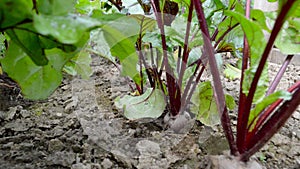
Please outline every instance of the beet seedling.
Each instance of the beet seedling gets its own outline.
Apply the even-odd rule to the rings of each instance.
[[[259,36],[263,35],[261,30],[250,18],[250,7],[251,1],[247,0],[245,9],[246,15],[244,16],[240,13],[232,11],[224,11],[226,16],[234,18],[241,26],[245,34],[244,42],[242,68],[238,113],[237,134],[235,139],[231,127],[230,121],[225,103],[222,86],[214,55],[214,50],[208,29],[203,10],[201,1],[193,0],[204,42],[204,51],[207,55],[213,78],[215,94],[218,106],[218,110],[221,117],[221,122],[226,136],[230,146],[231,154],[239,157],[241,161],[248,161],[251,155],[258,151],[284,124],[287,120],[297,108],[300,103],[300,81],[297,82],[285,92],[283,91],[274,92],[274,89],[283,73],[292,56],[291,54],[287,57],[286,61],[268,90],[264,90],[262,98],[254,98],[257,96],[264,79],[262,77],[264,73],[267,59],[277,37],[285,22],[289,19],[295,22],[294,18],[299,17],[297,10],[300,1],[294,0],[289,0],[282,4],[278,15],[270,35],[269,41],[265,44]],[[296,52],[300,49],[298,48],[291,52]]]
[[[213,105],[209,109],[218,111],[220,116],[223,129],[230,146],[231,154],[239,157],[240,161],[248,161],[251,155],[258,151],[284,124],[286,120],[290,117],[300,103],[300,80],[286,91],[274,91],[293,54],[299,52],[299,45],[295,47],[295,44],[300,43],[294,41],[296,38],[289,41],[292,47],[290,53],[278,74],[275,78],[273,83],[269,87],[267,73],[267,59],[269,54],[275,43],[281,49],[283,45],[279,42],[275,42],[277,36],[282,37],[287,26],[283,27],[285,22],[291,27],[299,29],[298,20],[293,18],[299,17],[296,9],[300,1],[293,0],[289,0],[281,5],[280,12],[271,31],[266,27],[264,14],[261,11],[250,9],[251,0],[246,1],[245,9],[241,3],[234,1],[230,1],[226,6],[220,2],[214,2],[220,6],[212,14],[217,11],[222,11],[221,21],[212,34],[208,24],[211,20],[205,15],[202,2],[198,0],[184,1],[175,1],[185,3],[188,7],[186,29],[184,37],[182,55],[178,55],[178,61],[174,69],[168,52],[170,51],[168,41],[173,37],[168,37],[166,31],[167,29],[164,23],[164,16],[166,15],[163,10],[166,4],[156,0],[152,0],[151,5],[156,18],[161,40],[162,63],[152,67],[146,64],[143,53],[139,51],[140,66],[144,66],[150,82],[152,78],[151,86],[161,89],[166,97],[171,117],[177,117],[185,111],[196,88],[202,74],[208,63],[212,77],[213,88],[202,86],[209,83],[201,83],[198,87],[202,88],[202,94],[207,90],[214,89],[210,93],[211,98],[205,100],[201,100],[202,105]],[[240,90],[238,106],[238,116],[237,133],[236,138],[233,134],[228,113],[228,105],[226,105],[225,95],[223,89],[217,61],[215,55],[218,52],[226,51],[228,47],[236,52],[239,49],[231,47],[229,43],[224,46],[224,42],[226,38],[232,31],[238,29],[242,30],[244,34],[244,44],[242,52],[242,64],[240,80]],[[203,45],[201,57],[191,64],[195,66],[189,79],[185,81],[185,85],[183,86],[183,78],[188,66],[188,60],[191,53],[191,38],[193,11],[195,11],[197,17]],[[272,32],[267,42],[264,38],[263,29]],[[150,50],[152,63],[154,63],[152,47]],[[162,78],[163,71],[165,74],[166,81],[164,82]],[[147,70],[155,71],[153,77]],[[140,36],[140,46],[142,43],[142,36]],[[196,32],[193,36],[197,36]]]

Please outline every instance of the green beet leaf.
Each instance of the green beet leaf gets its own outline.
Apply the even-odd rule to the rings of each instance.
[[[229,64],[226,64],[226,69],[224,71],[225,77],[231,80],[237,79],[240,78],[241,72],[241,70]]]
[[[159,89],[154,89],[150,88],[146,90],[146,91],[143,95],[139,96],[131,96],[127,95],[122,98],[117,98],[115,101],[115,105],[119,108],[124,110],[124,113],[125,117],[131,120],[143,118],[157,118],[162,115],[162,114],[165,109],[166,104],[164,96],[161,90]]]
[[[9,36],[13,42],[23,49],[23,50],[32,60],[36,65],[41,66],[46,65],[48,64],[48,60],[45,55],[44,49],[42,47],[42,43],[41,43],[38,35],[29,31],[23,30],[14,29],[10,29],[6,31],[6,32]]]
[[[91,18],[75,16],[75,15],[71,16],[71,15],[67,16],[39,15],[34,15],[34,27],[35,27],[37,31],[43,35],[50,35],[52,36],[60,42],[66,44],[73,44],[78,42],[86,32],[98,26],[101,26],[101,22],[95,19]]]
[[[65,52],[70,53],[68,52],[73,52],[78,48],[73,44],[64,44],[57,42],[54,38],[49,36],[47,37],[39,36],[40,41],[41,45],[42,48],[47,49],[57,48],[61,49]]]
[[[191,1],[192,0],[171,0],[177,3],[183,3],[187,6],[189,6],[189,5]]]
[[[280,51],[284,54],[295,54],[300,53],[300,20],[296,19],[292,19],[294,20],[289,20],[289,23],[287,23],[284,25],[285,29],[282,29],[277,38],[276,39],[275,43],[276,47],[280,49]]]
[[[32,1],[30,0],[1,0],[0,3],[0,30],[3,30],[9,27],[12,27],[18,25],[18,24],[32,19],[32,6],[33,8]]]
[[[258,65],[261,55],[263,52],[264,48],[266,45],[266,40],[265,40],[263,32],[260,25],[257,23],[246,18],[241,13],[233,11],[225,11],[225,15],[230,16],[231,16],[239,23],[240,23],[249,43],[250,48],[251,52],[250,51],[251,55],[251,65]]]
[[[82,50],[78,55],[73,58],[65,65],[63,70],[72,75],[76,75],[77,74],[81,75],[82,78],[87,79],[92,75],[92,69],[90,65],[92,61],[92,59],[88,51]]]
[[[265,94],[268,88],[269,84],[268,68],[267,70],[268,65],[266,64],[263,71],[258,83],[254,96],[253,101],[254,104],[256,104],[265,98]],[[253,79],[254,75],[256,71],[256,67],[252,66],[254,67],[251,67],[245,71],[245,77],[242,88],[244,93],[247,95],[249,91],[252,82],[253,81],[248,79]]]
[[[250,63],[251,67],[245,71],[245,77],[244,79],[242,88],[244,93],[247,95],[249,90],[255,73],[265,46],[266,46],[266,42],[261,26],[256,22],[249,20],[244,16],[241,14],[237,12],[231,11],[225,11],[225,15],[231,16],[240,24],[247,38],[250,48],[250,52],[251,54],[250,59]],[[264,98],[264,96],[269,84],[268,83],[269,79],[268,78],[267,66],[266,66],[260,79],[256,90],[253,102],[256,103],[260,101]]]
[[[169,43],[176,46],[181,45],[179,46],[184,46],[185,37],[186,29],[186,25],[181,23],[185,23],[187,19],[182,16],[179,16],[175,18],[170,27],[166,27],[165,30],[165,34],[170,41]],[[203,43],[203,41],[201,36],[202,35],[197,33],[198,29],[197,27],[198,25],[194,23],[191,23],[191,31],[189,35],[189,39],[193,39],[193,41],[190,41],[189,44],[189,48],[191,48],[202,45]],[[170,45],[168,44],[168,46],[172,46]]]
[[[58,49],[54,49],[46,51],[46,55],[49,61],[49,64],[42,66],[37,66],[26,54],[18,45],[11,41],[5,57],[1,61],[0,59],[2,67],[7,74],[12,78],[17,81],[20,86],[25,97],[31,99],[36,100],[41,99],[45,99],[60,85],[62,78],[61,70],[63,66],[73,55],[65,53]]]
[[[75,7],[76,7],[77,11],[82,14],[88,14],[92,13],[93,10],[99,9],[99,8],[103,2],[99,1],[82,0],[81,0],[78,0]]]
[[[226,105],[229,110],[233,110],[236,106],[236,104],[233,96],[227,94],[226,93],[225,98]]]
[[[128,17],[131,17],[137,21],[140,26],[140,31],[143,36],[147,31],[154,31],[154,30],[156,27],[156,20],[149,17],[144,16],[144,15],[137,14],[133,14]]]
[[[202,123],[208,126],[212,126],[216,125],[220,123],[219,112],[218,114],[217,105],[214,96],[214,92],[212,87],[211,82],[207,81],[208,82],[203,82],[199,84],[195,92],[192,97],[191,102],[193,103],[191,107],[191,111],[196,114],[197,120],[198,120]],[[225,95],[225,97],[226,105],[229,110],[232,110],[237,106],[233,97],[229,95]]]
[[[57,15],[55,16],[61,15],[65,15],[72,11],[74,6],[75,5],[74,0],[38,0],[37,3],[38,12],[42,14],[49,15]]]
[[[260,102],[255,106],[255,108],[251,110],[250,115],[248,121],[248,125],[251,124],[252,121],[256,119],[265,108],[273,103],[279,99],[290,100],[291,98],[291,93],[290,93],[286,91],[278,91],[274,93],[273,93],[268,96],[267,96]],[[253,125],[255,125],[254,123]]]
[[[217,108],[216,102],[214,98],[213,91],[212,87],[210,82],[207,81],[199,84],[195,92],[192,97],[191,101],[193,104],[191,107],[191,111],[196,114],[197,120],[198,120],[202,123],[208,126],[213,126],[220,123],[219,114]]]
[[[112,56],[110,51],[110,47],[109,46],[104,39],[104,36],[102,31],[98,29],[99,30],[92,31],[91,34],[91,38],[90,40],[92,44],[95,44],[92,49],[90,48],[86,49],[93,53],[97,55],[106,59],[107,59],[113,63],[115,63],[115,57]]]
[[[251,12],[251,18],[257,22],[261,27],[262,28],[267,31],[270,32],[272,31],[268,28],[268,27],[266,23],[266,18],[263,11],[256,9],[252,9]]]
[[[138,72],[136,69],[136,67],[138,60],[138,56],[136,52],[135,43],[137,39],[139,32],[139,28],[138,23],[133,19],[125,16],[123,17],[108,23],[102,27],[103,33],[106,41],[110,48],[111,55],[119,58],[120,61],[122,66],[122,75],[131,77],[131,78],[135,77]]]

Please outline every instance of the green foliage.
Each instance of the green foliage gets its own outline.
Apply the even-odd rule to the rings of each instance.
[[[137,22],[140,28],[139,32],[142,36],[146,34],[148,32],[154,31],[157,28],[156,21],[155,19],[148,17],[145,16],[140,14],[133,14],[128,17],[134,18]]]
[[[79,12],[81,14],[88,14],[88,15],[92,13],[94,10],[98,9],[106,4],[106,3],[99,1],[82,0],[77,0],[76,6],[75,7],[77,12]]]
[[[158,118],[162,114],[165,109],[166,104],[164,96],[161,90],[159,89],[153,89],[149,88],[143,95],[139,96],[131,96],[127,95],[122,98],[117,98],[115,103],[118,108],[120,108],[124,110],[124,114],[127,118],[132,120],[136,119],[145,118]]]
[[[37,8],[39,13],[45,15],[61,16],[69,14],[69,12],[74,12],[74,7],[75,1],[73,0],[66,0],[62,1],[54,0],[38,0],[37,3]]]
[[[191,100],[193,104],[191,107],[191,111],[196,114],[197,118],[197,120],[201,121],[202,123],[208,126],[213,126],[220,123],[219,112],[218,114],[217,105],[214,96],[214,92],[211,84],[208,80],[207,82],[203,82],[199,84]],[[236,106],[235,102],[232,96],[226,95],[226,105],[231,111]]]
[[[248,125],[256,119],[265,108],[273,103],[279,99],[290,100],[291,98],[291,93],[290,93],[286,91],[278,91],[276,92],[271,94],[267,96],[251,110],[250,115],[248,121]],[[255,126],[255,123],[254,124]]]
[[[82,50],[74,57],[68,62],[66,64],[63,69],[65,71],[69,74],[74,75],[74,76],[78,74],[81,75],[82,78],[87,79],[92,75],[92,69],[90,65],[90,64],[92,61],[92,59],[90,55],[86,50]]]
[[[251,14],[250,18],[252,19],[261,26],[261,28],[269,32],[271,31],[268,27],[266,23],[266,17],[263,11],[256,9],[251,9]]]
[[[186,24],[182,24],[182,23],[186,23],[186,18],[182,16],[177,16],[170,27],[166,27],[166,33],[165,33],[168,38],[169,42],[172,46],[170,47],[177,46],[184,46],[184,41],[186,29]],[[203,41],[201,36],[202,35],[198,34],[198,25],[197,25],[194,23],[192,23],[192,26],[190,34],[189,39],[193,39],[193,41],[190,41],[189,44],[189,48],[192,49],[195,47],[203,45]]]
[[[220,123],[219,114],[217,108],[216,102],[213,95],[213,90],[210,82],[204,82],[200,84],[199,85],[193,96],[191,100],[194,105],[191,107],[191,111],[194,113],[196,113],[197,119],[198,120],[202,122],[204,124],[208,126],[213,126]]]
[[[62,72],[64,65],[72,59],[76,71],[86,78],[91,72],[87,66],[90,61],[88,54],[85,54],[85,59],[80,59],[83,55],[78,55],[78,53],[85,45],[89,38],[89,30],[101,25],[100,21],[96,19],[76,16],[71,14],[75,8],[73,0],[60,1],[38,0],[35,7],[31,0],[5,0],[0,2],[1,15],[0,26],[0,30],[5,32],[8,37],[9,45],[5,57],[0,60],[3,70],[21,86],[22,91],[26,98],[35,99],[45,99],[58,87],[62,79]],[[75,56],[77,56],[77,61],[74,62]]]
[[[6,49],[5,45],[5,41],[6,39],[4,34],[0,34],[0,58],[2,58],[5,54]]]
[[[265,46],[266,46],[266,40],[265,40],[263,32],[260,25],[256,22],[247,19],[241,14],[237,12],[231,11],[226,11],[225,14],[229,16],[232,16],[241,26],[247,38],[250,48],[250,55],[251,53],[250,60],[250,68],[245,72],[245,76],[243,84],[243,93],[248,94],[252,82],[253,81],[248,79],[253,79],[255,73]],[[264,71],[256,90],[254,99],[254,103],[256,103],[262,100],[263,99],[268,87],[268,76],[267,67],[265,67]]]
[[[131,77],[131,78],[135,77],[138,73],[137,69],[136,71],[136,66],[138,61],[138,57],[136,51],[135,45],[134,45],[137,39],[139,32],[139,27],[137,27],[137,22],[133,19],[125,16],[119,19],[115,20],[114,20],[108,23],[101,28],[103,32],[104,36],[104,37],[110,48],[110,53],[111,51],[112,56],[118,57],[121,63],[122,67],[122,75]]]
[[[1,20],[0,24],[0,28],[1,32],[6,29],[25,22],[29,22],[32,18],[32,6],[33,8],[32,1],[30,0],[1,0],[0,3],[0,12],[1,10],[0,16]]]
[[[229,64],[226,64],[226,69],[224,71],[225,77],[231,80],[238,79],[236,78],[240,78],[241,74],[241,70]]]
[[[6,54],[5,58],[1,60],[2,68],[7,72],[9,76],[13,77],[19,84],[22,88],[22,91],[25,96],[31,99],[43,99],[48,97],[60,84],[62,79],[61,70],[64,65],[73,55],[68,55],[58,49],[47,50],[46,54],[50,63],[45,66],[37,66],[30,58],[18,45],[13,42],[11,42]]]
[[[281,30],[275,42],[276,47],[279,48],[282,53],[287,54],[293,54],[300,53],[300,44],[299,46],[300,40],[300,22],[299,18],[292,18],[294,19],[290,19],[284,26],[285,29]]]
[[[28,55],[36,65],[43,66],[48,64],[48,61],[45,55],[45,52],[43,46],[47,46],[42,44],[38,34],[26,30],[20,29],[10,29],[6,31],[6,32],[11,39],[16,44],[21,47],[26,54],[28,54]],[[32,28],[32,24],[28,24],[30,25],[25,25],[25,27],[29,27],[29,29]]]
[[[257,23],[247,19],[241,13],[233,11],[225,11],[225,14],[228,16],[232,16],[241,26],[246,36],[249,43],[251,54],[251,66],[253,65],[257,65],[262,53],[264,49],[263,47],[266,45],[266,40],[265,40],[263,32],[259,24],[257,24]]]
[[[221,97],[215,98],[219,93],[215,92],[210,82],[203,82],[196,86],[200,78],[193,78],[200,72],[196,67],[206,66],[205,58],[209,58],[215,82],[219,80],[215,76],[222,65],[221,52],[230,52],[240,57],[244,35],[246,36],[250,47],[249,68],[244,72],[245,76],[241,90],[247,97],[266,43],[263,31],[271,32],[267,26],[265,14],[261,10],[252,9],[250,19],[244,16],[245,11],[243,1],[229,0],[210,0],[202,1],[205,9],[201,14],[198,7],[197,16],[205,14],[200,22],[196,21],[196,15],[191,15],[188,10],[191,0],[173,0],[181,5],[182,9],[171,24],[158,31],[163,25],[157,26],[155,19],[142,14],[143,10],[135,0],[124,1],[124,6],[118,13],[111,3],[101,1],[77,0],[40,0],[36,1],[26,0],[1,0],[0,5],[0,29],[5,35],[0,34],[0,56],[5,55],[0,61],[3,70],[19,84],[25,97],[32,99],[45,99],[58,87],[62,80],[62,71],[75,75],[80,74],[83,78],[87,78],[93,73],[90,66],[91,60],[89,52],[105,57],[117,65],[116,57],[122,66],[122,75],[130,77],[135,83],[139,92],[146,90],[141,96],[127,96],[116,99],[116,107],[124,109],[124,114],[128,119],[151,118],[157,118],[161,116],[167,105],[176,105],[179,111],[181,103],[189,104],[189,100],[179,100],[184,96],[192,100],[191,110],[202,123],[211,126],[219,123],[219,116],[226,118],[219,106],[226,102],[226,107],[232,111],[235,107],[235,101],[232,96],[226,95],[225,100]],[[250,116],[244,124],[255,125],[257,119],[266,108],[279,99],[291,99],[291,93],[279,91],[268,96],[265,95],[268,85],[267,64],[265,68],[260,77],[253,100],[249,105]],[[274,44],[285,54],[294,54],[300,52],[300,24],[299,19],[300,1],[287,13],[290,18]],[[241,74],[240,70],[228,64],[224,72],[227,77],[233,79],[238,78]],[[172,48],[181,46],[187,57],[187,69],[183,66],[181,60],[183,51],[176,53]],[[202,49],[204,42],[199,29],[199,25],[203,33],[208,30],[212,36],[205,42],[206,48]],[[187,17],[191,17],[191,30],[186,38]],[[4,39],[8,39],[9,47],[5,50]],[[161,10],[168,1],[160,1]],[[204,64],[200,66],[199,58],[202,54]],[[87,45],[91,34],[91,44],[96,45],[91,47]],[[189,39],[189,45],[185,48],[185,39]],[[153,49],[147,48],[145,44],[151,44]],[[172,72],[166,72],[166,80],[162,74],[167,70]],[[152,82],[150,88],[145,82]],[[156,55],[149,58],[150,52]],[[128,12],[137,14],[123,15]],[[222,84],[213,86],[218,89]],[[278,4],[282,5],[284,1],[280,0]],[[217,54],[210,51],[216,50]]]
[[[101,23],[95,19],[90,18],[86,17],[81,17],[73,15],[60,16],[50,15],[34,15],[34,25],[38,32],[43,35],[47,36],[51,36],[58,40],[60,42],[66,44],[72,44],[76,43],[81,39],[83,35],[91,29],[101,25]]]
[[[110,51],[110,47],[109,46],[105,40],[103,40],[104,38],[103,31],[100,30],[102,29],[97,29],[91,32],[91,38],[90,40],[93,45],[94,43],[93,49],[88,48],[87,50],[88,50],[93,53],[110,61],[113,63],[115,63],[115,57],[112,56]]]
[[[236,104],[233,96],[229,95],[226,94],[225,96],[225,100],[227,108],[230,110],[234,110],[234,109],[236,106]]]

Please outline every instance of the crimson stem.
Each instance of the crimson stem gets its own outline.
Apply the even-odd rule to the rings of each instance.
[[[250,114],[252,104],[254,96],[260,76],[261,76],[264,66],[266,63],[269,54],[273,46],[275,40],[286,18],[286,16],[288,12],[291,8],[296,0],[288,0],[284,6],[283,6],[281,11],[277,19],[276,20],[274,27],[272,31],[268,42],[262,56],[250,87],[249,92],[247,98],[245,102],[239,104],[243,104],[244,103],[244,108],[239,111],[239,115],[242,114],[238,121],[241,121],[237,127],[238,131],[239,131],[237,135],[237,145],[239,145],[239,150],[241,150],[242,154],[245,150],[245,146],[244,145],[245,141],[245,137],[248,131],[247,130],[248,119]],[[246,159],[248,158],[243,158]]]
[[[213,48],[209,33],[208,28],[202,6],[202,2],[198,0],[192,0],[194,1],[195,9],[199,23],[202,34],[202,35],[204,42],[204,55],[208,55],[209,64],[211,71],[213,79],[214,94],[215,96],[218,109],[221,119],[221,123],[225,133],[225,135],[229,143],[230,151],[231,149],[231,154],[236,155],[237,155],[237,149],[234,138],[231,126],[229,117],[225,103],[225,96],[223,90],[219,72],[216,60],[214,56],[214,48]]]

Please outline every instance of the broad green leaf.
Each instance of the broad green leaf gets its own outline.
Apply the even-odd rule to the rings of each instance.
[[[253,99],[253,103],[255,104],[259,102],[263,99],[264,99],[266,91],[267,91],[269,84],[268,68],[267,70],[268,65],[266,64],[263,71],[261,76],[257,85],[257,90],[256,88],[255,94]],[[254,77],[254,75],[256,71],[256,67],[254,66],[253,66],[246,70],[244,75],[245,75],[243,84],[242,89],[244,94],[245,92],[246,96],[249,92],[250,86]],[[249,80],[250,79],[252,80]]]
[[[58,40],[60,42],[66,44],[73,44],[78,42],[86,32],[94,28],[101,26],[101,24],[98,20],[91,18],[75,16],[76,15],[70,16],[56,16],[50,15],[52,16],[44,15],[34,15],[34,26],[38,32],[42,34],[43,35],[48,35],[52,36]]]
[[[219,39],[222,35],[223,37],[223,35],[228,29],[232,27],[236,24],[239,23],[231,17],[227,17],[226,19],[219,24],[218,25],[218,29],[219,31],[217,36],[216,39]]]
[[[267,96],[260,102],[256,105],[254,109],[251,110],[248,121],[248,125],[256,118],[260,115],[260,114],[265,108],[273,103],[279,99],[282,99],[287,100],[291,99],[291,93],[290,93],[286,91],[278,91],[274,93],[273,93],[268,96]]]
[[[263,11],[262,11],[258,9],[252,9],[251,11],[251,15],[250,17],[254,20],[265,30],[269,32],[271,32],[271,31],[268,27],[266,23],[266,18]]]
[[[213,91],[211,84],[208,80],[207,82],[203,82],[199,84],[190,101],[194,104],[191,107],[191,111],[196,114],[197,120],[208,126],[213,126],[220,123],[219,115],[218,112],[216,102],[214,98]]]
[[[64,71],[68,74],[74,76],[76,76],[77,75],[77,71],[75,69],[75,65],[76,67],[75,63],[70,61],[71,62],[65,63],[67,64],[63,67],[63,71]]]
[[[57,16],[62,15],[66,15],[70,12],[74,12],[72,11],[75,4],[74,0],[38,0],[37,2],[38,12],[45,15],[53,15]]]
[[[87,79],[92,75],[92,69],[90,65],[92,61],[92,59],[90,55],[87,51],[83,50],[78,55],[73,58],[64,66],[64,70],[68,73],[72,75],[76,75],[77,74],[81,75],[82,78]]]
[[[106,14],[102,12],[104,11],[98,10],[93,10],[91,15],[90,17],[98,20],[105,23],[108,23],[112,21],[116,21],[118,19],[122,20],[122,18],[127,17],[123,14],[117,13],[110,14]]]
[[[202,54],[201,47],[195,47],[194,49],[193,47],[189,53],[189,56],[187,65],[189,65],[193,63],[199,59],[200,59],[200,58]]]
[[[32,1],[30,0],[1,0],[0,3],[0,29],[3,30],[9,27],[12,27],[23,22],[27,22],[32,19],[32,6],[33,8]]]
[[[133,18],[137,21],[140,26],[140,31],[143,36],[147,31],[151,32],[152,31],[156,28],[156,20],[149,17],[143,16],[145,15],[137,14],[133,14],[128,16]]]
[[[236,104],[233,96],[229,95],[228,96],[226,93],[225,98],[226,105],[229,110],[233,110],[236,106]]]
[[[91,52],[97,55],[106,59],[107,59],[113,63],[115,63],[115,57],[112,56],[110,50],[110,48],[106,41],[104,39],[103,31],[102,31],[99,29],[96,30],[91,32],[91,38],[90,40],[93,45],[93,49],[87,49]]]
[[[257,23],[247,19],[241,14],[237,12],[233,11],[225,11],[225,15],[231,16],[241,25],[244,32],[246,36],[250,47],[251,52],[251,65],[257,65],[266,44],[266,40],[265,40],[263,32],[261,28]]]
[[[221,23],[222,22],[224,18],[223,11],[224,10],[227,8],[220,0],[207,0],[202,3],[202,4],[204,11],[205,16],[208,27],[212,33],[214,32],[217,27],[217,25]]]
[[[295,54],[300,53],[300,20],[298,19],[291,19],[285,24],[283,28],[279,33],[276,39],[275,44],[277,48],[279,48],[282,53],[287,54]]]
[[[35,64],[40,66],[47,65],[48,63],[48,59],[46,58],[44,50],[41,45],[42,45],[40,41],[39,36],[35,33],[28,31],[20,29],[21,30],[15,29],[10,29],[6,31],[6,32],[14,43],[18,45],[19,47],[23,49],[23,50],[32,60]]]
[[[92,13],[92,11],[100,8],[101,6],[102,1],[101,3],[101,1],[97,1],[83,0],[77,0],[76,6],[75,6],[78,12],[82,14],[88,14]]]
[[[186,31],[186,24],[182,24],[187,22],[186,18],[185,18],[182,16],[177,16],[170,26],[166,27],[165,29],[165,33],[166,37],[171,45],[172,46],[176,46],[181,45],[179,46],[184,46],[184,43]],[[197,33],[198,31],[197,27],[199,26],[196,24],[191,23],[191,31],[189,36],[189,40],[190,39],[194,38],[192,42],[189,42],[189,48],[191,48],[191,49],[196,46],[199,46],[204,43],[203,42],[201,34]]]
[[[41,42],[41,47],[44,49],[48,49],[57,48],[61,49],[65,52],[69,53],[70,52],[74,52],[77,48],[75,44],[64,44],[57,42],[54,38],[49,36],[45,37],[43,36],[39,36],[40,44]]]
[[[239,25],[238,21],[233,17],[226,17],[225,21],[224,19],[219,25],[218,23],[218,33],[216,37],[216,41],[217,41],[221,40],[222,36],[226,35],[218,46],[218,51],[231,51],[232,55],[240,57],[242,57],[241,50],[243,47],[243,42],[244,34],[241,27]],[[235,11],[238,13],[243,13],[244,12],[239,2],[235,8]],[[235,28],[232,27],[236,26],[235,27]],[[230,49],[227,48],[230,47]]]
[[[136,54],[131,54],[121,61],[122,68],[122,72],[121,72],[123,76],[128,76],[132,78],[133,80],[138,74],[136,67],[138,60],[138,58]]]
[[[208,82],[203,82],[199,84],[191,99],[192,104],[193,103],[191,107],[191,111],[196,114],[197,120],[198,120],[204,124],[209,126],[213,126],[220,123],[219,113],[218,112],[216,102],[214,96],[213,89],[211,85],[211,82],[207,81]],[[226,105],[228,109],[232,110],[234,109],[236,105],[235,101],[233,97],[229,95],[225,95],[226,103]]]
[[[240,78],[241,74],[241,70],[229,64],[226,64],[226,69],[224,71],[225,77],[231,80]]]
[[[115,105],[119,108],[123,108],[125,117],[131,120],[143,118],[158,118],[163,112],[165,108],[166,104],[163,93],[160,89],[151,89],[151,88],[146,90],[146,91],[143,95],[139,96],[131,96],[127,95],[122,98],[117,98],[115,102]]]
[[[125,16],[121,18],[110,22],[102,27],[102,31],[103,31],[106,42],[107,42],[111,49],[110,49],[112,56],[118,57],[120,60],[122,67],[122,75],[131,77],[131,78],[135,77],[138,73],[136,69],[137,64],[138,60],[138,56],[136,52],[135,43],[137,39],[139,32],[139,28],[138,23],[133,19]]]
[[[34,100],[43,99],[47,98],[59,85],[61,83],[62,77],[61,70],[63,66],[73,55],[71,54],[66,54],[58,49],[47,50],[46,55],[50,63],[45,66],[38,66],[34,64],[34,63],[19,46],[12,42],[10,44],[5,58],[1,60],[1,64],[5,72],[12,78],[17,81],[20,86],[21,86],[22,92],[26,98],[29,98]]]
[[[165,28],[165,32],[166,36],[170,38],[170,39],[176,43],[176,44],[173,45],[178,45],[183,46],[184,44],[184,40],[186,29],[186,24],[182,24],[186,22],[186,21],[184,17],[176,17],[171,26]]]
[[[0,59],[4,56],[5,56],[6,47],[5,46],[5,42],[6,38],[5,35],[1,33],[0,36]]]
[[[261,56],[266,45],[266,40],[265,40],[263,32],[260,26],[256,22],[249,20],[246,18],[241,14],[237,12],[229,11],[225,11],[226,15],[234,17],[241,26],[247,38],[250,48],[250,63],[251,67],[245,71],[245,77],[244,79],[242,89],[243,87],[243,93],[248,94],[250,87],[253,78],[260,60]],[[253,102],[256,103],[260,101],[264,96],[268,86],[268,77],[267,66],[266,66],[260,79],[256,89],[254,98]]]

